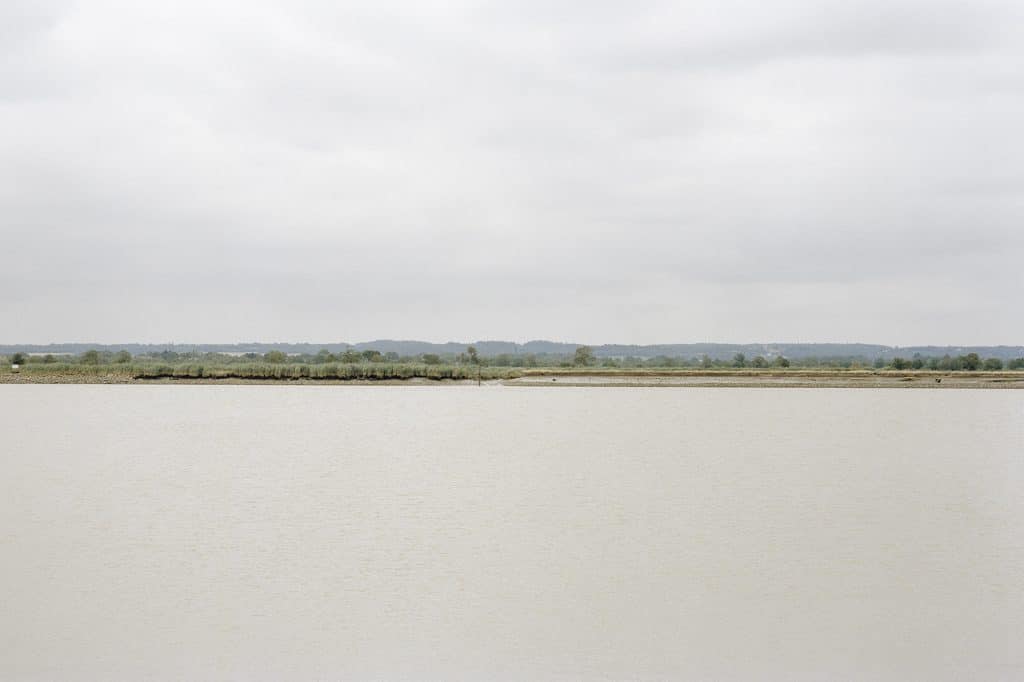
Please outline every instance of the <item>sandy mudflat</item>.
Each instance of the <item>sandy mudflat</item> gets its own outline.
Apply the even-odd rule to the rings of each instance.
[[[774,374],[710,375],[653,374],[637,376],[590,375],[530,376],[504,381],[505,385],[518,386],[634,387],[726,387],[749,388],[896,388],[941,389],[969,388],[1002,389],[1024,388],[1024,376],[1018,375],[947,374],[939,375],[930,374],[889,376],[884,374],[850,375],[839,373],[821,374],[795,374],[790,376]]]

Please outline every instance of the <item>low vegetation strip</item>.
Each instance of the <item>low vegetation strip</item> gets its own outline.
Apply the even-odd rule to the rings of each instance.
[[[894,358],[887,365],[879,358],[802,359],[798,365],[783,356],[747,358],[740,352],[730,359],[714,358],[597,358],[589,347],[579,346],[571,356],[484,357],[471,345],[464,352],[442,356],[428,353],[403,357],[394,352],[370,350],[333,353],[326,349],[314,354],[290,355],[278,350],[238,355],[194,350],[183,354],[169,351],[134,356],[124,349],[115,352],[92,349],[78,355],[33,354],[19,351],[0,359],[0,383],[119,383],[176,380],[198,382],[235,381],[375,382],[380,381],[516,381],[533,384],[546,379],[556,383],[565,378],[574,378],[584,385],[611,384],[692,385],[738,385],[745,380],[758,385],[825,385],[825,381],[868,382],[909,380],[920,386],[924,377],[941,385],[943,376],[958,376],[957,385],[1001,382],[1018,385],[1024,376],[1024,359],[981,358],[975,352],[957,356]]]
[[[14,370],[8,366],[0,370],[0,383],[142,383],[154,381],[205,383],[284,382],[332,383],[501,381],[522,385],[641,386],[824,386],[1024,388],[1024,371],[970,371],[948,372],[920,370],[818,368],[814,369],[744,368],[605,368],[591,367],[515,368],[465,364],[461,365],[404,363],[283,363],[255,363],[225,364],[189,363],[127,363],[119,364],[31,363]]]
[[[218,380],[225,379],[281,381],[296,380],[375,381],[420,379],[441,381],[446,380],[489,380],[513,378],[522,375],[520,371],[510,368],[442,365],[372,363],[360,364],[247,364],[213,365],[189,363],[173,364],[147,364],[97,365],[56,363],[52,364],[29,364],[0,374],[30,382],[35,379],[45,383],[48,379],[73,382],[77,378],[84,380],[103,378],[114,381],[173,379],[201,379]]]
[[[402,380],[418,378],[432,380],[484,380],[510,378],[519,373],[503,368],[480,367],[459,366],[409,364],[249,364],[222,366],[184,365],[169,365],[141,366],[133,369],[132,377],[136,379],[181,378],[288,380],[306,379],[341,380]]]

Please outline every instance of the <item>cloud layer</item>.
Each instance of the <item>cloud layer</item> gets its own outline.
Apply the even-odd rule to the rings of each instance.
[[[553,339],[628,343],[785,340],[899,343],[1020,343],[1024,337],[1024,136],[1024,13],[1019,2],[512,2],[73,2],[16,0],[0,4],[0,233],[4,246],[0,342],[117,341],[354,340],[379,337]]]

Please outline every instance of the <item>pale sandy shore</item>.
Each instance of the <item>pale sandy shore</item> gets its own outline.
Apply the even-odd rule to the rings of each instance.
[[[503,381],[506,386],[639,387],[763,388],[876,388],[921,389],[1024,389],[1024,376],[958,375],[954,374],[905,376],[828,374],[783,376],[773,375],[664,375],[625,376],[529,376]]]

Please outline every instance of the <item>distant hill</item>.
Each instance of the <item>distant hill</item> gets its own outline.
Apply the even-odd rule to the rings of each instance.
[[[117,351],[126,349],[133,354],[158,353],[165,350],[236,353],[264,353],[276,349],[292,354],[305,353],[314,354],[323,348],[335,353],[351,347],[359,351],[373,349],[383,353],[394,352],[406,357],[429,353],[444,355],[462,353],[469,344],[475,345],[482,356],[491,357],[502,354],[571,355],[580,344],[535,340],[524,343],[490,340],[463,342],[432,343],[423,341],[381,339],[372,341],[353,343],[338,342],[322,343],[268,343],[260,342],[221,344],[142,344],[134,343],[112,344],[74,343],[50,344],[14,344],[0,345],[0,354],[7,355],[18,351],[31,353],[78,354],[90,349]],[[597,357],[628,357],[651,358],[656,356],[697,358],[705,354],[714,359],[730,359],[737,353],[743,353],[749,358],[759,355],[769,358],[781,355],[790,359],[821,358],[858,358],[869,360],[899,357],[911,358],[916,354],[926,357],[975,353],[984,358],[993,357],[1005,360],[1024,357],[1024,346],[924,346],[902,347],[871,344],[802,343],[727,344],[721,343],[690,343],[684,344],[628,345],[615,344],[591,345]]]

